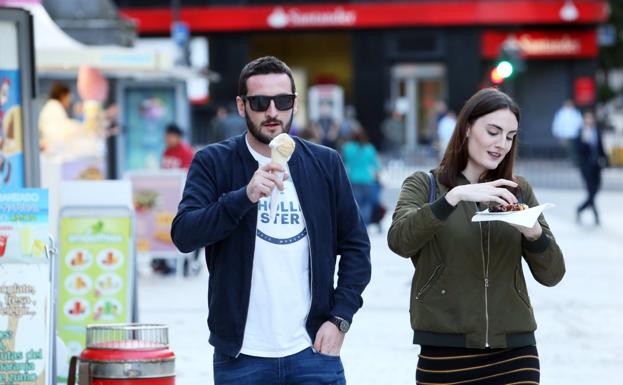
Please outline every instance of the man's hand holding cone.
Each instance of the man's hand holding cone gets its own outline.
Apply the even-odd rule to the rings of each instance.
[[[281,171],[277,171],[276,176],[279,181],[282,182],[284,173],[287,163],[295,149],[295,142],[288,134],[282,133],[272,140],[269,145],[271,149],[271,162],[279,165],[284,169]],[[273,189],[271,193],[270,210],[270,218],[274,217],[279,200],[279,191],[284,189]]]

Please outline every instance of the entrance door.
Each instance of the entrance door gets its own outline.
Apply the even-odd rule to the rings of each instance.
[[[440,103],[446,98],[445,68],[444,64],[427,64],[411,63],[409,64],[399,64],[392,67],[391,74],[391,93],[392,105],[402,110],[405,115],[406,143],[406,152],[414,152],[419,145],[427,146],[433,143],[436,133],[436,121]]]

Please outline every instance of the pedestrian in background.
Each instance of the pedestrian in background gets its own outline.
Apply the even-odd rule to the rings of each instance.
[[[315,121],[311,122],[310,127],[314,132],[314,136],[316,136],[322,145],[326,146],[333,149],[337,149],[337,143],[340,127],[333,117],[332,113],[333,105],[331,101],[320,101],[319,108],[319,116]]]
[[[226,138],[225,120],[228,114],[227,107],[220,105],[216,107],[214,116],[210,119],[209,123],[209,127],[207,135],[207,143],[214,143],[222,140]]]
[[[441,161],[446,151],[447,146],[454,131],[456,124],[456,114],[453,110],[448,110],[444,116],[440,120],[437,127],[438,149],[438,156]]]
[[[294,137],[295,149],[286,167],[271,161],[270,141],[278,135],[289,132],[297,105],[296,90],[290,67],[274,57],[262,57],[247,64],[240,73],[237,101],[238,112],[247,122],[247,133],[206,147],[197,153],[191,166],[178,212],[173,222],[172,239],[182,253],[206,246],[206,258],[209,271],[208,322],[211,343],[215,349],[213,360],[215,384],[345,384],[344,370],[339,355],[344,338],[355,313],[362,305],[361,295],[371,276],[370,245],[365,225],[361,218],[341,159],[335,151]],[[269,207],[271,193],[274,188],[281,190],[280,205],[272,216]],[[334,282],[337,254],[340,255],[337,286]],[[287,176],[284,181],[276,175],[283,172]]]
[[[217,107],[216,113],[210,122],[211,139],[210,143],[216,142],[242,134],[246,131],[246,125],[244,119],[238,115],[236,105],[232,105],[230,106],[221,106]]]
[[[367,226],[371,222],[374,205],[377,201],[375,187],[378,172],[380,171],[380,165],[375,147],[370,143],[363,127],[353,133],[350,140],[345,143],[342,147],[342,154],[349,179],[361,214]]]
[[[522,259],[526,261],[535,279],[543,285],[553,286],[561,280],[565,272],[563,256],[543,216],[530,228],[513,225],[498,221],[484,222],[470,222],[474,213],[487,208],[489,203],[498,204],[525,203],[531,207],[539,204],[530,185],[524,178],[513,175],[520,115],[518,107],[512,99],[497,89],[489,88],[478,92],[467,101],[459,114],[455,132],[440,166],[432,171],[433,181],[426,172],[415,172],[403,184],[388,235],[389,246],[396,253],[411,260],[415,268],[411,293],[411,325],[414,331],[414,343],[422,346],[415,377],[418,383],[435,384],[459,383],[482,384],[539,383],[539,362],[534,332],[536,325],[524,278]]]
[[[183,131],[176,123],[169,123],[165,129],[165,149],[162,155],[161,164],[161,169],[181,169],[188,171],[194,155],[193,150],[183,139]],[[166,275],[172,275],[176,272],[175,261],[163,258],[154,258],[151,262],[152,271]],[[198,260],[199,250],[195,250],[193,253],[192,263],[187,259],[184,260],[184,275],[188,275],[189,271],[199,272],[199,267]]]
[[[581,174],[587,193],[587,197],[585,201],[579,205],[576,211],[576,221],[579,225],[581,221],[581,215],[584,210],[588,208],[592,209],[594,216],[594,221],[596,225],[600,225],[599,214],[595,204],[595,197],[601,186],[601,170],[608,165],[608,159],[603,147],[600,129],[599,131],[593,112],[587,111],[583,115],[583,122],[579,134],[574,142],[578,159],[578,163]]]
[[[350,140],[355,133],[362,130],[362,126],[357,117],[356,108],[352,105],[347,105],[344,110],[344,119],[340,122],[338,136],[337,141],[337,145],[338,151],[343,144]]]
[[[71,90],[65,83],[59,82],[55,82],[50,89],[47,101],[44,104],[40,113],[38,122],[41,153],[48,155],[62,155],[71,149],[73,143],[79,138],[83,136],[86,130],[80,121],[70,118],[68,113],[72,100]]]
[[[555,114],[552,124],[552,133],[559,141],[568,157],[574,164],[578,162],[574,141],[577,137],[582,124],[582,116],[579,110],[575,106],[572,100],[569,99],[564,101],[564,102],[560,109]]]
[[[161,168],[170,169],[183,169],[188,170],[192,161],[194,153],[192,148],[184,141],[183,136],[184,133],[180,127],[174,123],[170,123],[165,130],[165,143],[166,147],[161,159]]]
[[[382,150],[392,158],[399,158],[401,155],[401,150],[405,144],[406,136],[403,115],[398,109],[394,109],[389,116],[386,117],[381,124],[381,131],[384,137],[383,147]]]

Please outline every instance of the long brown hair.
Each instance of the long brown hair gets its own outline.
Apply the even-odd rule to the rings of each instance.
[[[469,156],[467,142],[467,131],[478,118],[493,112],[504,109],[510,110],[520,123],[520,111],[516,103],[506,94],[495,88],[486,88],[477,92],[465,103],[458,116],[456,125],[440,165],[439,181],[450,188],[456,187],[458,174],[466,168]],[[479,180],[494,180],[502,178],[512,180],[517,146],[517,135],[515,135],[510,150],[496,169],[487,171]]]

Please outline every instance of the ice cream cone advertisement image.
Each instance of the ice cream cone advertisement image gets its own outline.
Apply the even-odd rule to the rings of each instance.
[[[59,288],[57,306],[57,333],[66,346],[74,348],[78,354],[85,345],[86,328],[87,324],[110,323],[125,323],[130,321],[131,297],[129,289],[132,269],[129,260],[131,232],[131,217],[106,217],[106,214],[82,212],[78,215],[72,216],[70,211],[61,211],[59,238],[59,282],[63,283]]]
[[[0,190],[0,384],[45,384],[49,357],[50,315],[50,265],[44,254],[49,225],[48,220],[48,199],[47,190],[37,189],[11,189]]]
[[[23,130],[22,123],[22,110],[20,104],[20,81],[19,70],[14,70],[0,69],[0,187],[7,187],[20,188],[25,186],[24,173]]]
[[[26,258],[43,258],[45,254],[45,247],[48,237],[48,199],[47,190],[31,189],[9,189],[0,193],[0,263],[9,260],[22,260]]]
[[[288,134],[282,133],[275,137],[269,144],[271,151],[271,161],[280,164],[285,170],[287,167],[287,163],[295,149],[295,142]],[[279,201],[280,192],[276,187],[272,191],[270,201],[270,217],[274,219]],[[277,176],[281,179],[283,179],[283,173],[277,173]]]
[[[186,179],[185,171],[179,170],[161,170],[157,172],[145,170],[126,172],[127,179],[131,180],[133,200],[135,211],[136,243],[138,253],[177,254],[177,249],[173,243],[170,235],[172,222],[182,195],[183,186]]]
[[[0,384],[11,384],[20,385],[24,384],[42,385],[46,384],[46,374],[51,368],[47,367],[49,356],[49,349],[48,345],[50,329],[48,320],[49,314],[49,307],[50,283],[48,279],[49,270],[41,265],[31,264],[7,263],[1,265],[0,283]]]

